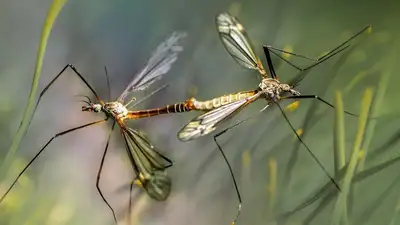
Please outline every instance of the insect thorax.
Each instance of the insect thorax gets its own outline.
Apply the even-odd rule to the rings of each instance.
[[[283,96],[280,96],[284,93],[290,93],[293,95],[300,95],[300,93],[299,92],[295,90],[287,84],[281,83],[277,80],[272,78],[264,78],[259,85],[259,89],[260,88],[262,93],[264,93],[266,98],[274,100],[278,100]]]
[[[122,118],[127,116],[128,115],[128,111],[126,107],[122,104],[120,102],[114,101],[116,102],[109,102],[104,104],[103,109],[106,114],[110,116],[112,116],[118,118]]]

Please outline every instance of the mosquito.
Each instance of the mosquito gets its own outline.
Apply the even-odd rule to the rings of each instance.
[[[113,121],[102,156],[99,168],[97,173],[96,186],[98,192],[104,202],[112,212],[115,223],[117,224],[117,218],[114,210],[103,195],[100,186],[100,179],[111,136],[116,124],[120,126],[120,131],[125,143],[126,151],[136,176],[134,180],[130,185],[131,192],[134,184],[143,188],[150,197],[158,201],[162,201],[166,200],[170,193],[171,187],[171,180],[165,170],[173,165],[172,161],[161,153],[155,148],[144,134],[135,129],[127,127],[125,123],[126,120],[139,118],[131,115],[141,114],[144,112],[138,111],[130,111],[129,109],[140,103],[140,101],[130,107],[129,105],[137,99],[126,100],[129,95],[135,92],[143,91],[169,71],[172,65],[177,59],[178,55],[183,49],[179,42],[186,36],[186,32],[173,32],[165,41],[161,43],[153,53],[145,66],[132,80],[116,101],[104,102],[92,87],[72,64],[67,64],[49,84],[45,86],[39,97],[35,111],[42,97],[55,81],[69,68],[79,77],[99,102],[95,103],[87,96],[82,96],[87,99],[82,101],[86,105],[82,106],[82,111],[101,113],[105,115],[104,119],[86,124],[57,133],[49,140],[23,169],[5,193],[0,197],[0,204],[11,190],[21,176],[41,154],[54,139],[81,129],[105,122],[110,119]],[[111,99],[110,86],[106,67],[105,72],[107,78],[108,92],[109,99]],[[147,98],[162,88],[160,88],[146,97]],[[131,208],[131,199],[130,197],[129,208]]]
[[[303,95],[298,91],[294,89],[304,77],[304,74],[292,84],[281,83],[278,79],[272,63],[270,52],[279,57],[300,71],[306,71],[318,65],[339,53],[350,47],[349,42],[364,32],[370,29],[372,26],[367,26],[357,33],[336,47],[329,51],[321,57],[315,59],[298,54],[286,51],[270,46],[263,46],[264,51],[267,61],[269,75],[264,68],[259,58],[255,53],[253,46],[244,27],[237,18],[227,13],[221,13],[216,16],[216,24],[220,38],[225,48],[234,60],[240,65],[246,68],[258,71],[261,76],[261,81],[257,89],[249,92],[247,97],[241,98],[209,111],[195,118],[181,129],[177,135],[179,140],[184,141],[189,141],[210,134],[219,126],[237,114],[244,108],[251,103],[259,99],[265,99],[267,104],[260,112],[264,111],[268,107],[273,104],[279,108],[283,116],[299,140],[335,186],[340,190],[339,186],[333,178],[301,138],[289,120],[278,102],[285,99],[292,99],[296,100],[303,99],[316,99],[334,109],[333,105],[316,95]],[[228,164],[239,202],[238,207],[237,214],[232,224],[236,222],[240,214],[242,201],[240,193],[231,167],[217,139],[222,134],[246,121],[249,117],[221,131],[213,136],[214,141],[225,160]],[[305,68],[301,68],[286,60],[276,52],[281,52],[302,58],[315,61],[314,63]],[[357,116],[355,114],[345,111],[346,114]]]

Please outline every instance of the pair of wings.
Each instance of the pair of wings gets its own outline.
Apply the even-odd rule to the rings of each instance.
[[[228,52],[238,64],[249,69],[258,70],[262,76],[266,76],[266,75],[260,60],[255,53],[253,46],[243,26],[237,18],[227,13],[222,13],[216,16],[216,23],[220,38],[224,46]],[[257,94],[248,98],[232,102],[218,108],[212,110],[195,118],[178,132],[178,138],[182,141],[189,141],[208,134],[215,130],[218,125],[228,120],[247,105],[256,100],[260,96]]]
[[[122,93],[118,99],[119,102],[124,103],[125,99],[129,94],[133,92],[142,91],[148,88],[152,84],[159,79],[170,70],[172,65],[177,59],[179,53],[184,50],[180,44],[180,40],[187,36],[186,32],[174,32],[171,36],[161,43],[153,53],[145,66],[138,74],[136,74],[132,80]]]
[[[134,129],[127,127],[121,127],[121,132],[125,141],[126,149],[136,174],[140,178],[141,184],[151,198],[160,201],[164,201],[169,195],[171,188],[171,179],[164,170],[173,164],[171,160],[159,153],[150,142],[144,134]],[[145,66],[132,80],[122,93],[118,100],[123,105],[127,96],[133,92],[142,91],[146,89],[152,84],[159,79],[171,69],[172,65],[177,59],[179,53],[184,50],[179,41],[186,36],[186,32],[175,32],[161,43],[153,53]]]

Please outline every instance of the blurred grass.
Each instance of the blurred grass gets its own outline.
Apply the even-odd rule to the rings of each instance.
[[[34,189],[33,182],[26,174],[22,175],[17,184],[19,184],[15,188],[4,200],[0,206],[0,215],[4,215],[16,213],[16,212],[20,211],[21,207],[26,200],[29,199],[29,195],[31,194]],[[15,174],[20,172],[26,164],[25,160],[20,159],[16,159],[12,165],[12,166],[8,171],[8,176]],[[5,193],[8,187],[2,183],[0,186],[0,193]]]
[[[242,163],[241,180],[242,186],[245,187],[251,184],[251,156],[248,150],[244,150],[242,154]]]
[[[358,128],[356,138],[354,142],[354,146],[347,166],[346,171],[343,182],[341,186],[341,190],[338,196],[334,209],[332,217],[331,224],[332,225],[348,224],[347,219],[347,200],[351,185],[358,161],[359,157],[358,156],[363,140],[367,122],[368,117],[372,100],[372,93],[373,93],[371,88],[367,88],[364,95],[362,102],[362,106],[359,118],[358,124]],[[337,123],[343,123],[343,116],[341,116],[342,121],[337,121]],[[340,118],[338,115],[336,118]]]
[[[139,225],[140,223],[140,214],[148,207],[149,201],[149,197],[145,194],[141,194],[134,205],[133,204],[132,210],[129,214],[128,212],[127,219],[125,219],[129,222],[126,224]]]
[[[269,205],[269,213],[272,214],[274,209],[276,199],[277,193],[276,195],[277,189],[277,162],[275,158],[270,158],[268,161],[268,177],[267,194]]]
[[[354,52],[355,47],[363,41],[360,40],[345,52],[340,54],[339,58],[335,64],[332,69],[324,83],[320,87],[319,91],[317,92],[319,96],[324,96],[330,84],[336,76],[340,74],[341,68],[352,56]],[[291,182],[292,178],[292,174],[299,157],[299,149],[302,144],[298,142],[293,149],[293,152],[290,158],[284,177],[283,186],[287,188],[290,193],[292,188],[292,184]],[[320,104],[318,101],[314,101],[308,111],[307,111],[305,120],[301,127],[304,131],[302,137],[302,139],[306,135],[313,125],[312,121],[316,121],[327,115],[328,109],[325,110],[325,113],[320,114],[319,116],[314,116],[317,109]],[[351,90],[354,86],[364,78],[361,74],[353,79],[344,89],[347,92]],[[321,54],[321,56],[327,53],[326,52]],[[369,30],[368,34],[372,32]],[[306,74],[302,75],[305,76]]]
[[[330,184],[327,184],[322,188],[315,194],[304,202],[293,208],[295,209],[286,212],[282,215],[288,216],[300,210],[316,201],[321,198],[323,198],[320,204],[310,216],[305,221],[306,224],[310,222],[327,204],[330,200],[329,196],[323,196],[323,193],[326,191]],[[303,138],[307,131],[311,129],[315,124],[328,114],[329,108],[325,109],[322,113],[315,115],[316,109],[319,103],[315,100],[314,102],[307,112],[304,122],[301,126],[304,131],[302,137]],[[382,64],[383,63],[379,62],[374,64],[371,68],[363,72],[359,73],[353,78],[347,84],[343,89],[343,93],[347,94],[355,88],[358,83],[359,83],[381,69]],[[332,71],[330,72],[329,79],[325,81],[324,85],[321,85],[318,95],[323,96],[326,91],[329,84],[334,78],[334,77],[340,73],[341,65],[345,64],[349,57],[352,53],[354,46],[340,56],[339,60],[335,64]],[[301,144],[297,142],[294,147],[293,152],[286,169],[285,182],[284,180],[283,186],[286,187],[285,183],[286,184],[290,183],[291,175],[289,175],[293,170],[298,157],[297,155]],[[290,184],[287,188],[290,190]]]
[[[393,52],[386,58],[374,65],[369,71],[360,73],[343,89],[347,92],[359,82],[363,79],[367,78],[366,74],[371,74],[376,71],[380,71],[383,67],[385,72],[380,72],[380,78],[377,90],[373,98],[371,108],[369,111],[369,117],[372,117],[366,124],[365,132],[361,143],[357,154],[352,153],[354,155],[353,159],[359,160],[359,164],[363,160],[369,164],[372,164],[376,157],[367,157],[366,152],[363,146],[368,142],[367,138],[371,138],[374,136],[366,133],[371,132],[369,126],[375,126],[370,122],[375,121],[374,117],[379,117],[379,115],[375,114],[378,111],[373,112],[374,108],[376,110],[381,108],[379,99],[382,99],[385,92],[392,69],[395,64],[394,62],[397,46],[395,45]],[[321,212],[336,195],[336,191],[328,181],[322,188],[320,188],[304,201],[292,210],[283,214],[283,216],[289,216],[319,200],[321,200],[318,206],[307,216],[303,222],[303,224],[308,224]],[[400,155],[396,151],[395,156],[391,155],[386,157],[385,159],[381,159],[377,164],[375,161],[374,165],[367,168],[363,168],[357,167],[356,173],[354,175],[351,188],[357,183],[382,171],[395,163],[400,162]],[[347,175],[349,180],[349,174],[345,173],[348,169],[348,165],[344,166],[335,175],[337,181],[341,181]],[[339,214],[346,209],[344,205],[343,194],[340,203],[343,208],[336,208],[336,213],[340,218],[332,218],[332,224],[338,223],[338,219],[342,218]],[[370,206],[376,211],[377,207]],[[336,202],[336,207],[339,207],[338,202]],[[334,146],[339,146],[336,142]],[[352,190],[356,192],[357,188]]]
[[[364,170],[362,173],[358,174],[355,175],[354,182],[357,182],[362,180],[360,179],[364,179],[377,172],[377,171],[381,171],[388,166],[393,164],[396,160],[391,158],[384,158],[386,159],[380,162],[376,166],[375,170],[370,169],[371,167]],[[355,76],[351,83],[349,83],[347,87],[350,87],[348,91],[353,90],[353,91],[357,88],[357,84],[359,84],[362,80],[366,81],[365,80],[372,77],[371,75],[372,73],[370,69],[367,69],[361,68],[360,73]],[[281,151],[279,152],[284,152],[281,146],[280,148],[279,145],[291,143],[293,143],[293,141],[296,141],[297,143],[297,140],[293,133],[292,132],[289,136],[288,134],[288,138],[282,141],[282,143],[278,143],[277,147],[275,149],[274,147],[274,152]],[[263,157],[262,155],[263,161],[262,166],[264,170],[263,171],[265,170],[265,163],[266,161],[263,154]],[[279,184],[277,187],[282,194],[288,194],[284,191],[281,191]],[[264,197],[263,199],[262,197],[262,201],[264,201],[264,205],[268,205],[268,203],[271,204],[271,202],[266,202]],[[259,158],[253,157],[253,164],[257,164],[256,161]],[[292,196],[289,194],[287,198],[288,198],[289,201],[293,201]],[[251,143],[251,145],[253,144],[258,145],[263,142],[261,141],[257,142]],[[244,148],[231,149],[235,151],[240,149],[241,152],[243,149],[247,149],[248,147]],[[296,175],[296,177],[293,176],[293,180],[295,181],[299,179]],[[272,32],[274,33],[270,33],[269,35],[275,35],[279,32]],[[264,149],[268,148],[268,151],[270,147],[264,144]],[[308,126],[307,130],[306,128],[305,130],[306,132],[309,131],[311,126]],[[258,186],[258,182],[254,181],[254,186]],[[276,196],[276,201],[280,201],[279,196]],[[233,7],[232,11],[241,11],[239,10],[238,10]],[[325,199],[329,198],[328,197],[328,195],[326,195],[322,197]],[[261,135],[264,137],[264,138],[269,135],[272,135],[270,134]],[[274,31],[276,30],[272,29],[268,28],[268,31]],[[197,179],[196,180],[201,180],[197,178],[201,176],[193,176]],[[282,16],[285,14],[281,13],[278,13],[278,15]],[[269,174],[268,179],[271,179],[270,172],[267,174]],[[325,110],[325,113],[322,113],[323,117],[324,116],[327,114]],[[280,7],[280,9],[284,10],[286,8],[284,7]],[[304,175],[306,174],[301,175],[300,173],[300,176],[308,176],[309,174]],[[354,59],[353,60],[354,56],[350,59],[354,61],[355,60],[359,58]],[[197,88],[192,92],[197,93]],[[276,159],[277,162],[281,162],[280,159]],[[345,97],[346,95],[346,90],[343,93]],[[80,223],[68,223],[71,224],[82,224]],[[243,5],[246,7],[248,7],[247,3]],[[319,138],[318,136],[314,137],[314,136],[312,137],[317,139]],[[264,189],[263,191],[265,192],[265,186],[261,187]],[[200,172],[199,170],[199,173],[207,174],[208,173]],[[241,3],[235,3],[240,6]],[[269,151],[268,153],[264,155],[269,155],[270,153]],[[245,11],[252,12],[251,10],[247,10]],[[367,123],[367,127],[369,126],[370,123]],[[387,161],[385,160],[391,160],[390,163]],[[177,165],[179,166],[174,168],[178,168],[182,166]],[[276,193],[276,195],[279,195],[281,193]],[[268,197],[268,201],[271,201],[270,197],[269,199]],[[289,2],[287,2],[287,5],[290,5]],[[266,221],[262,221],[264,222],[260,222],[260,224],[261,224]],[[375,63],[373,62],[370,64],[372,65]],[[270,143],[272,144],[270,145],[274,144],[275,147],[275,143]],[[247,211],[251,211],[251,209],[252,208],[247,208],[250,209],[250,210]],[[321,113],[318,113],[318,115],[321,115]],[[270,126],[269,128],[268,126],[269,130],[271,130]],[[367,130],[366,132],[368,133],[368,128],[367,128]],[[259,170],[256,170],[256,172],[259,172]],[[369,171],[371,173],[365,173]],[[139,224],[139,220],[134,222],[138,222]],[[359,56],[362,55],[357,53]],[[280,23],[280,21],[276,21],[279,23]],[[280,166],[284,164],[279,164]],[[15,192],[17,193],[18,191],[16,190]],[[296,191],[294,195],[298,194],[296,193]],[[360,80],[355,80],[355,79],[359,79]],[[302,126],[297,126],[300,127],[304,127]],[[272,130],[275,130],[273,127]],[[253,149],[249,150],[252,151],[253,151]],[[191,189],[189,188],[184,188],[187,189]],[[137,212],[140,213],[140,210]],[[326,110],[330,110],[332,109],[328,109]],[[367,157],[367,161],[368,163],[368,159]],[[282,167],[283,169],[281,170],[284,170],[284,168]],[[265,185],[265,181],[263,181],[264,183]],[[45,199],[42,201],[46,201]],[[255,205],[252,207],[256,207]],[[168,222],[171,220],[167,220]],[[143,224],[147,224],[149,223],[145,223]],[[294,224],[294,223],[290,223],[290,224]],[[322,115],[321,117],[318,118],[322,118]],[[136,201],[140,201],[140,198],[139,200]],[[236,13],[239,14],[239,12]],[[266,27],[262,28],[265,29],[265,28]],[[317,150],[319,150],[318,147]],[[281,176],[280,180],[282,178]],[[303,190],[305,189],[303,188],[302,188]],[[301,192],[301,190],[298,191]],[[17,215],[19,214],[17,213],[16,213]],[[394,221],[393,224],[395,224]],[[300,224],[298,223],[296,223],[296,224]],[[325,25],[328,26],[330,25]],[[361,67],[363,66],[358,66]],[[279,119],[274,119],[277,120]],[[235,200],[237,199],[232,199]],[[395,213],[394,216],[395,218]],[[1,215],[1,211],[0,213]]]
[[[49,9],[44,23],[41,35],[33,78],[30,92],[23,116],[22,120],[3,161],[2,161],[0,178],[13,177],[25,167],[26,163],[25,161],[14,157],[15,153],[19,147],[22,139],[26,133],[33,116],[37,90],[42,69],[44,56],[46,51],[47,43],[54,23],[57,17],[67,0],[54,0]],[[49,210],[53,207],[53,202],[52,198],[42,199],[33,207],[33,211],[22,214],[19,212],[22,212],[28,202],[36,201],[37,199],[31,196],[34,189],[33,183],[25,173],[20,178],[16,186],[4,200],[4,201],[0,206],[1,223],[3,224],[10,219],[6,216],[20,213],[21,217],[15,217],[7,224],[22,224],[26,225],[35,224],[39,224],[47,218]],[[4,194],[7,189],[9,184],[0,183],[0,195]]]
[[[345,140],[344,117],[344,110],[342,96],[340,91],[335,91],[335,106],[334,129],[334,160],[335,172],[335,176],[339,176],[340,170],[344,167],[346,163]],[[347,203],[343,207],[342,221],[344,225],[348,223]]]
[[[287,190],[284,192],[292,193],[292,186],[294,169],[299,157],[299,152],[301,144],[300,142],[296,142],[294,146],[293,150],[288,163],[285,170],[284,178],[282,182],[282,186]],[[331,82],[339,73],[340,75],[340,70],[345,61],[346,61],[353,50],[353,48],[351,48],[339,56],[339,58],[328,75],[324,83],[320,85],[319,90],[316,94],[319,96],[324,96]],[[318,107],[321,103],[318,101],[313,101],[311,106],[306,113],[306,117],[303,123],[300,127],[302,128],[302,133],[301,137],[304,141],[305,136],[312,127],[311,121],[315,119],[315,115]],[[289,201],[289,199],[284,199],[282,202]],[[326,114],[321,115],[327,115]]]
[[[0,171],[4,172],[9,166],[11,162],[15,153],[19,147],[22,139],[24,136],[28,128],[34,112],[34,108],[39,81],[42,69],[43,61],[47,45],[48,39],[50,35],[53,25],[58,15],[65,4],[68,0],[53,0],[46,17],[41,36],[39,46],[35,68],[32,82],[31,89],[22,119],[17,132],[14,137],[11,145],[2,164]]]
[[[397,205],[394,210],[394,212],[390,222],[389,225],[396,225],[396,221],[398,220],[400,211],[400,197],[397,204]]]
[[[382,106],[381,105],[386,92],[389,81],[391,74],[391,72],[387,71],[383,73],[381,73],[381,78],[378,84],[375,96],[374,97],[371,110],[370,112],[370,116],[371,118],[378,117],[379,115],[379,110],[380,110]],[[364,152],[364,156],[361,160],[358,167],[358,170],[361,171],[364,169],[365,159],[366,159],[369,148],[369,146],[374,134],[374,131],[377,121],[376,119],[371,119],[373,120],[368,121],[366,132],[366,136],[361,146],[361,148]]]
[[[383,72],[385,73],[380,73],[380,77],[376,92],[372,101],[371,109],[369,112],[369,118],[378,118],[380,113],[379,111],[382,107],[381,104],[385,95],[390,77],[391,72]],[[368,155],[369,149],[370,144],[374,135],[375,127],[377,123],[377,119],[372,119],[367,122],[365,136],[361,145],[360,153],[363,153],[360,157],[360,161],[357,166],[356,170],[359,172],[364,170],[365,162]],[[354,207],[354,192],[358,192],[357,185],[353,185],[351,191],[349,205],[351,211]]]
[[[345,166],[346,159],[345,146],[344,148],[345,142],[344,115],[342,96],[340,92],[336,90],[335,97],[335,113],[334,134],[334,158],[335,172],[335,176],[338,176],[339,171]]]

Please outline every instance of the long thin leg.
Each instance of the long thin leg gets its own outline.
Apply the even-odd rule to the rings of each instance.
[[[264,47],[265,56],[266,56],[267,63],[271,78],[276,79],[278,79],[275,71],[274,68],[272,61],[271,56],[269,52],[270,52],[267,48],[267,51]]]
[[[116,224],[117,224],[117,220],[114,209],[111,206],[106,199],[102,192],[100,188],[100,182],[101,174],[104,164],[105,159],[108,149],[109,144],[111,137],[113,131],[115,126],[115,119],[114,121],[111,130],[110,130],[106,145],[102,156],[99,168],[96,179],[96,187],[99,194],[104,202],[109,208],[111,211],[112,212],[115,223]]]
[[[256,115],[254,115],[246,118],[223,130],[215,135],[214,135],[213,139],[216,144],[226,163],[229,169],[234,185],[237,195],[239,201],[237,214],[235,218],[232,223],[232,225],[235,224],[241,212],[242,200],[238,186],[232,169],[230,164],[220,145],[217,140],[218,137],[225,133],[229,130],[240,125],[242,123],[246,121],[255,116]],[[261,112],[265,110],[269,105],[267,105],[261,110],[259,111]]]
[[[91,91],[94,94],[98,101],[102,102],[102,101],[99,97],[96,92],[91,86],[85,79],[77,70],[72,64],[67,64],[50,83],[46,85],[46,86],[42,91],[39,96],[36,106],[38,105],[42,97],[51,86],[64,72],[67,68],[70,68],[84,83]]]
[[[15,185],[19,179],[22,175],[41,154],[45,149],[54,139],[58,137],[77,130],[90,126],[104,122],[109,118],[107,118],[102,120],[93,122],[83,125],[73,128],[72,128],[56,134],[48,141],[32,159],[24,168],[18,175],[17,177],[12,184],[8,189],[2,196],[0,199],[0,204]]]
[[[232,222],[232,225],[235,224],[241,212],[242,200],[238,186],[232,169],[230,164],[227,158],[217,140],[217,137],[221,135],[223,133],[219,133],[213,137],[216,144],[219,150],[228,166],[230,173],[234,183],[235,188],[239,202],[237,212],[237,214],[235,218]]]
[[[88,87],[98,100],[99,102],[103,103],[103,102],[99,97],[95,91],[90,85],[84,78],[77,70],[72,64],[67,64],[58,74],[51,82],[47,84],[40,94],[34,109],[32,113],[36,112],[38,106],[43,96],[47,91],[54,83],[64,72],[67,68],[71,68],[75,73],[85,84]],[[28,126],[29,126],[32,120],[31,119]]]
[[[283,50],[269,45],[265,45],[263,46],[264,50],[264,52],[268,51],[268,50],[292,66],[301,71],[304,71],[309,69],[321,63],[321,61],[324,61],[342,51],[351,45],[347,45],[347,44],[358,36],[360,35],[371,28],[371,25],[369,25],[364,28],[351,37],[326,53],[320,57],[316,58],[314,58],[299,54]],[[316,62],[316,63],[303,69],[297,66],[280,56],[277,52],[293,55],[293,56],[298,57]]]
[[[350,45],[346,46],[320,61],[317,62],[303,69],[295,65],[291,62],[282,57],[278,54],[271,50],[265,46],[263,46],[264,52],[266,57],[267,63],[271,77],[271,78],[276,79],[278,79],[273,65],[270,53],[271,52],[278,57],[293,67],[297,69],[302,72],[312,68],[312,67],[316,66],[321,63],[325,61],[339,53],[349,47],[349,46]],[[302,76],[294,82],[293,87],[297,86],[300,81],[306,76],[304,75]]]
[[[335,107],[330,103],[316,95],[299,95],[297,96],[292,96],[282,97],[282,99],[316,99],[333,108]],[[358,117],[358,115],[347,111],[344,111],[344,113],[357,117]]]
[[[295,134],[298,140],[300,141],[310,154],[317,163],[319,166],[330,179],[333,184],[335,185],[338,190],[340,190],[340,188],[336,181],[334,179],[328,172],[322,164],[315,155],[309,148],[301,138],[294,127],[293,126],[290,122],[283,110],[278,103],[274,102],[277,105],[281,112],[283,116]]]
[[[232,169],[230,164],[220,145],[217,140],[218,137],[227,132],[227,131],[236,127],[248,120],[254,117],[256,115],[254,115],[246,118],[223,130],[218,133],[213,137],[216,144],[225,161],[228,166],[232,179],[234,183],[235,188],[237,195],[239,201],[237,214],[235,218],[232,223],[232,225],[235,224],[241,212],[242,200],[238,186]],[[268,105],[265,106],[265,107],[260,110],[260,114],[262,112],[270,106]],[[259,113],[255,114],[258,115]]]
[[[284,58],[274,51],[272,50],[267,46],[263,46],[264,52],[267,58],[267,53],[269,56],[269,52],[273,53],[276,56],[287,63],[291,66],[298,70],[302,72],[305,71],[306,71],[320,64],[329,59],[348,48],[351,45],[347,45],[343,47],[333,52],[332,52],[328,55],[324,55],[322,59],[322,56],[321,59],[317,59],[315,60],[316,62],[304,68],[302,68],[294,64],[288,60]],[[300,55],[295,55],[298,56]]]
[[[220,136],[225,133],[229,130],[234,128],[245,122],[250,119],[253,118],[253,117],[258,115],[270,106],[269,104],[267,105],[259,111],[260,112],[254,115],[250,116],[249,116],[244,119],[239,121],[233,125],[229,127],[228,127],[225,129],[214,135],[215,136],[217,137]]]
[[[130,186],[129,197],[128,216],[128,224],[133,224],[131,223],[132,219],[131,217],[132,207],[132,194],[134,182],[131,182]],[[136,179],[135,177],[134,179]]]
[[[111,90],[109,78],[107,68],[108,67],[104,66],[105,73],[107,85],[108,93],[108,99],[106,100],[111,101]]]

